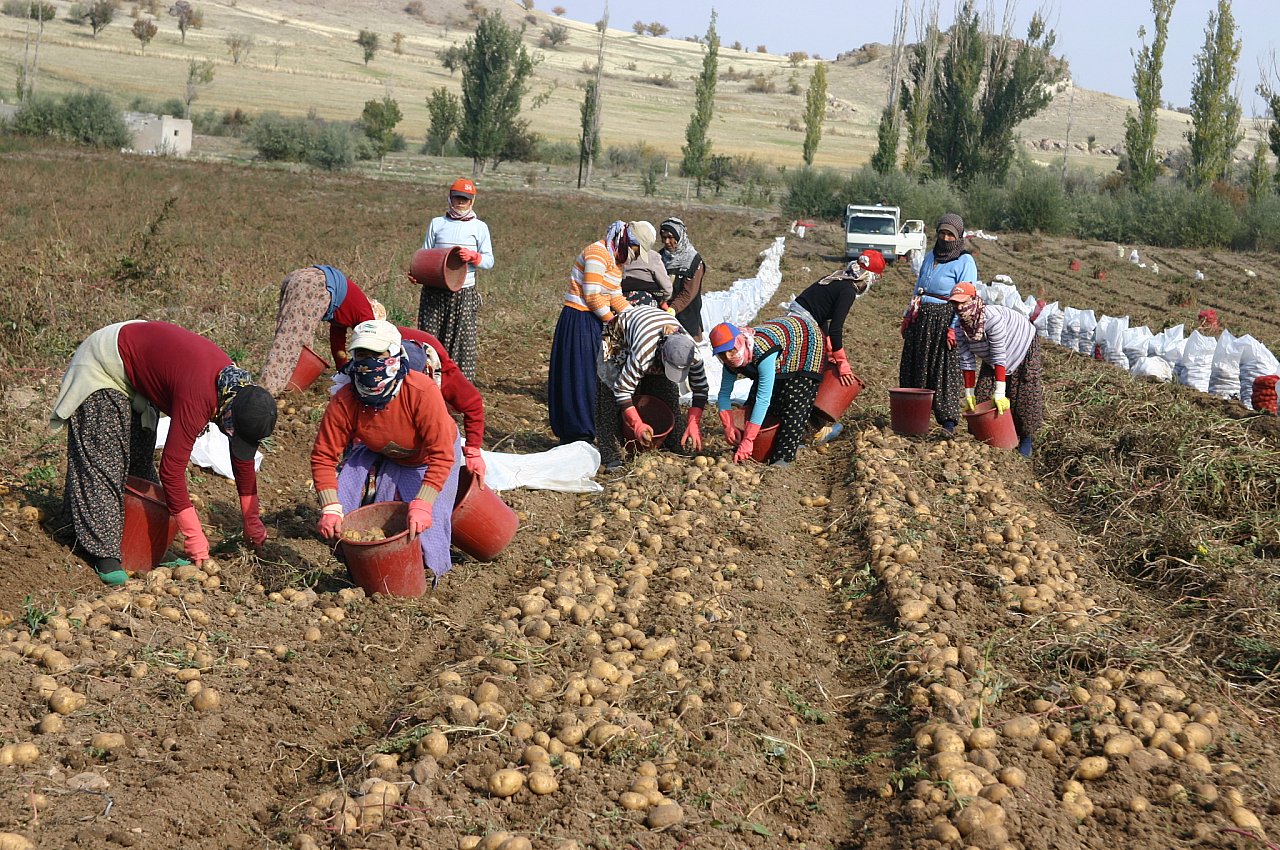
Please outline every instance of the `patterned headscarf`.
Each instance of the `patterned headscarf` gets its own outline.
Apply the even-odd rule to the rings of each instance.
[[[252,384],[252,375],[247,371],[232,364],[223,368],[218,374],[216,379],[217,401],[216,421],[219,428],[223,433],[229,435],[234,432],[234,423],[232,413],[232,405],[237,393],[241,388]]]
[[[637,244],[634,239],[630,237],[626,223],[621,220],[615,220],[608,228],[604,240],[606,246],[611,255],[616,258],[619,246],[624,243],[624,239],[627,244]]]
[[[963,219],[956,213],[946,213],[938,220],[937,231],[945,230],[955,234],[956,239],[950,242],[937,237],[933,250],[934,262],[940,264],[952,261],[958,258],[966,252]]]
[[[985,335],[985,305],[980,297],[975,297],[956,305],[956,311],[961,328],[970,340],[976,342],[981,341]]]
[[[661,253],[667,272],[674,274],[685,274],[689,272],[694,261],[697,257],[698,253],[688,237],[687,229],[681,218],[673,217],[665,220],[661,223],[659,232],[668,231],[677,237],[676,247],[670,251],[664,247]]]
[[[362,404],[375,410],[381,410],[394,399],[403,384],[407,371],[400,348],[395,346],[393,350],[381,356],[364,357],[350,361],[342,370],[350,379],[359,400]]]

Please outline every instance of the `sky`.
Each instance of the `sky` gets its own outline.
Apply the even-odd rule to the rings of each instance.
[[[829,59],[870,42],[892,44],[894,18],[902,0],[621,0],[608,0],[610,27],[629,31],[634,21],[659,22],[670,28],[667,37],[682,38],[706,33],[712,8],[717,11],[717,31],[724,46],[739,41],[750,50],[763,43],[773,55],[802,51]],[[1049,25],[1057,34],[1055,54],[1067,57],[1077,86],[1133,99],[1133,55],[1140,47],[1138,28],[1145,25],[1149,44],[1153,31],[1150,0],[1068,0],[1043,4],[1023,0],[1015,3],[1015,35],[1023,37],[1032,13],[1044,7]],[[1240,98],[1245,117],[1265,112],[1255,90],[1260,78],[1277,82],[1274,55],[1280,51],[1280,4],[1275,0],[1234,0],[1230,3],[1242,49],[1237,67]],[[1196,59],[1204,44],[1209,12],[1217,10],[1217,0],[1176,0],[1172,13],[1163,71],[1163,100],[1176,106],[1188,106]],[[605,0],[539,0],[538,9],[565,8],[567,17],[588,23],[601,19]],[[955,18],[953,0],[939,0],[940,22],[945,29]],[[1005,1],[978,0],[978,9],[996,8],[1003,17]],[[907,42],[917,41],[914,20],[907,27]],[[909,7],[916,15],[923,0],[909,0]],[[1258,72],[1262,62],[1266,77]]]

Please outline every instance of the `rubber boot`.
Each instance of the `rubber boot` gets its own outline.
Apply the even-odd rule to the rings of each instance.
[[[940,423],[944,431],[949,435],[954,435],[957,423],[957,420],[945,420]]]
[[[122,569],[120,559],[112,557],[103,557],[96,560],[93,564],[94,569],[101,581],[105,584],[113,586],[123,585],[128,579],[127,573]]]
[[[1025,436],[1020,439],[1018,446],[1018,452],[1023,456],[1028,458],[1032,456],[1033,442],[1033,438],[1030,436]]]

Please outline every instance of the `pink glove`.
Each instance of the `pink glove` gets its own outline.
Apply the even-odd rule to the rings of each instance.
[[[464,445],[463,452],[466,468],[470,471],[473,476],[482,480],[486,471],[486,466],[482,456],[481,450],[478,446]]]
[[[321,536],[328,540],[336,539],[340,533],[344,515],[343,506],[339,503],[332,503],[323,507],[321,518],[317,527]]]
[[[472,249],[463,248],[458,252],[461,259],[469,264],[477,264],[482,261],[482,256],[479,252]]]
[[[840,383],[845,386],[850,386],[854,383],[853,374],[847,360],[846,354],[843,348],[831,352],[830,357],[830,361],[834,367]]]
[[[741,437],[740,433],[734,424],[731,410],[720,410],[719,417],[724,429],[725,439],[730,446],[736,445]]]
[[[431,505],[422,499],[414,499],[409,502],[408,513],[408,530],[411,537],[416,535],[432,527]]]
[[[689,409],[685,433],[681,440],[681,446],[690,448],[694,451],[701,451],[703,447],[703,442],[700,427],[700,422],[703,411],[701,407],[693,407]]]
[[[948,348],[953,350],[956,346],[957,340],[955,328],[948,328],[946,338]]]
[[[198,566],[209,559],[209,543],[204,533],[198,516],[193,506],[189,506],[176,514],[176,520],[180,531],[184,538],[184,551],[193,562]]]
[[[754,447],[754,440],[759,434],[761,427],[758,423],[747,422],[744,428],[742,438],[735,453],[734,458],[734,463],[740,463],[750,458]]]
[[[267,532],[260,516],[259,500],[256,494],[250,495],[241,495],[239,499],[240,503],[244,534],[246,539],[257,549],[261,548],[265,542],[267,536]]]
[[[621,411],[623,419],[628,427],[642,445],[647,446],[652,444],[655,430],[649,425],[644,423],[637,409],[633,406],[628,406]]]

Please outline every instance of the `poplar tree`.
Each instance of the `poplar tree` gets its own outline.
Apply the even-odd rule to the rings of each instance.
[[[912,48],[908,58],[908,80],[903,80],[900,98],[906,122],[907,137],[903,160],[903,171],[909,174],[921,174],[926,167],[928,156],[926,133],[929,123],[929,109],[937,73],[937,65],[941,44],[941,32],[938,27],[938,8],[935,2],[922,23],[923,32],[918,32],[918,41]]]
[[[985,50],[979,15],[970,0],[966,0],[950,31],[950,47],[940,61],[929,104],[929,118],[925,136],[933,174],[963,181],[971,179],[977,173],[980,119],[975,107],[981,84],[985,61]]]
[[[457,142],[463,154],[473,159],[473,177],[484,173],[485,160],[496,158],[504,148],[520,114],[521,102],[534,65],[521,41],[521,33],[506,24],[500,13],[495,11],[482,15],[473,36],[466,41],[462,49],[462,120]]]
[[[1269,78],[1259,84],[1256,89],[1256,93],[1266,102],[1266,108],[1270,114],[1270,120],[1267,132],[1267,143],[1272,153],[1280,159],[1280,83],[1273,84],[1273,80]],[[1276,190],[1280,192],[1280,165],[1274,175],[1276,179]],[[1276,71],[1273,58],[1273,76],[1276,76]]]
[[[827,76],[825,63],[820,62],[815,65],[811,78],[806,99],[806,109],[804,114],[805,134],[803,145],[803,161],[806,166],[811,166],[820,141],[825,114],[827,94]]]
[[[448,141],[458,127],[460,121],[461,109],[458,98],[444,87],[433,89],[431,96],[426,100],[430,121],[425,141],[425,153],[442,156]]]
[[[712,116],[717,75],[719,39],[715,27],[717,15],[713,9],[705,40],[702,71],[695,84],[695,106],[686,129],[686,143],[682,148],[681,173],[696,179],[696,196],[701,197],[702,184],[707,174],[710,160],[711,143],[707,136]]]
[[[890,79],[886,106],[882,111],[877,131],[877,149],[871,158],[870,164],[877,173],[888,174],[896,168],[898,147],[901,129],[901,115],[899,108],[902,62],[905,51],[905,37],[909,0],[902,0],[902,5],[895,15],[894,34],[890,63]]]
[[[1127,111],[1125,119],[1125,148],[1128,165],[1128,181],[1135,191],[1144,191],[1154,183],[1158,168],[1155,156],[1155,142],[1157,130],[1157,111],[1161,103],[1163,56],[1167,42],[1168,27],[1175,0],[1150,0],[1153,16],[1154,37],[1151,46],[1145,43],[1146,29],[1140,26],[1138,34],[1143,43],[1136,57],[1133,75],[1134,89],[1137,101],[1137,115]]]
[[[1192,87],[1190,111],[1193,126],[1185,135],[1190,147],[1186,178],[1191,187],[1200,188],[1227,177],[1231,166],[1232,154],[1244,135],[1240,127],[1242,110],[1238,99],[1233,93],[1241,42],[1236,36],[1236,28],[1229,0],[1218,0],[1217,12],[1210,12],[1205,33],[1205,43],[1195,60],[1196,74]]]

